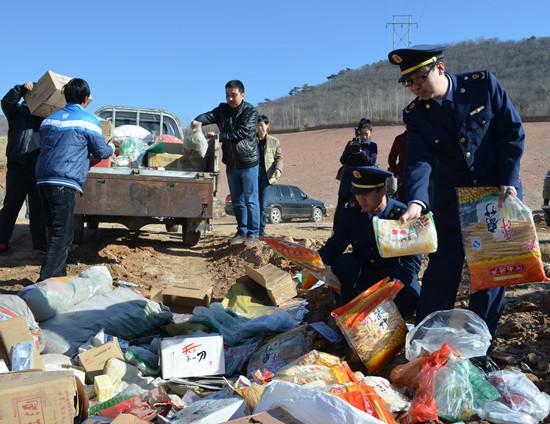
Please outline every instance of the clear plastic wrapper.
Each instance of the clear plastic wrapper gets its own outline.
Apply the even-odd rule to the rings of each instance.
[[[406,358],[410,361],[427,353],[433,352],[439,349],[443,343],[449,344],[451,348],[459,352],[461,357],[466,359],[485,355],[490,345],[492,337],[486,324],[478,315],[472,311],[456,308],[451,310],[437,311],[430,314],[409,332],[406,337]]]
[[[31,342],[21,342],[17,343],[12,347],[11,356],[11,372],[29,370],[33,369],[34,365],[33,355],[34,349],[34,342],[30,341]]]
[[[550,395],[540,391],[522,372],[516,369],[508,369],[489,373],[488,376],[489,381],[497,388],[501,395],[501,402],[513,410],[529,415],[539,421],[543,421],[550,413]]]
[[[550,280],[545,276],[536,230],[530,209],[515,196],[507,196],[501,208],[499,204],[499,189],[495,187],[469,187],[457,189],[461,227],[466,260],[471,278],[471,292],[492,288],[532,282],[545,282]]]
[[[358,355],[370,373],[375,373],[403,347],[407,330],[405,323],[395,304],[392,300],[403,286],[401,282],[387,278],[375,284],[347,304],[333,311],[332,315],[348,343]]]
[[[432,213],[429,213],[410,223],[404,224],[397,220],[393,220],[381,219],[375,216],[373,219],[373,226],[377,245],[380,256],[384,258],[433,253],[437,250],[437,235]]]

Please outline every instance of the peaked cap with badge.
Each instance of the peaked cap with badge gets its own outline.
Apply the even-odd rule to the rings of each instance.
[[[417,45],[406,48],[402,48],[394,50],[387,55],[390,62],[395,65],[399,65],[401,71],[400,74],[399,82],[405,81],[409,76],[417,71],[424,66],[430,65],[444,59],[443,52],[449,47],[445,45]]]
[[[387,178],[392,176],[392,173],[376,167],[365,166],[353,169],[352,174],[352,185],[351,192],[354,194],[365,194],[372,190],[379,188],[384,187]]]

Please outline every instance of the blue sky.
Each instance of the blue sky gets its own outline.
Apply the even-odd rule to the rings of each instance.
[[[356,68],[385,58],[392,45],[392,32],[386,25],[394,14],[412,14],[419,27],[412,30],[413,43],[450,43],[481,38],[496,38],[510,40],[549,35],[550,0],[501,1],[387,0],[345,0],[335,1],[313,0],[232,1],[214,0],[207,1],[161,0],[144,2],[123,0],[61,1],[5,1],[1,1],[0,50],[4,65],[0,74],[0,90],[6,91],[15,84],[37,79],[48,69],[67,75],[87,79],[91,86],[94,101],[90,106],[91,111],[108,104],[163,108],[175,112],[186,125],[196,115],[212,108],[224,99],[224,83],[236,77],[246,84],[246,100],[255,104],[267,98],[274,99],[286,95],[291,87],[324,82],[327,76],[347,67]]]

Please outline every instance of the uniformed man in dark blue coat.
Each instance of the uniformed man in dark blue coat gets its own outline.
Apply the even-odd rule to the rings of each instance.
[[[394,50],[388,56],[391,63],[401,66],[400,82],[417,96],[403,111],[403,119],[407,128],[408,165],[407,169],[408,207],[401,219],[406,221],[418,218],[427,207],[433,211],[438,235],[438,251],[430,256],[429,264],[424,276],[416,320],[419,322],[431,312],[453,308],[463,269],[464,257],[456,193],[456,187],[495,186],[500,187],[501,201],[508,195],[517,196],[520,191],[519,172],[525,137],[521,119],[510,99],[493,74],[488,71],[480,71],[457,74],[447,73],[443,59],[444,46],[414,46],[409,48]],[[493,335],[504,305],[504,288],[497,288],[470,295],[470,308],[486,321]],[[433,186],[429,190],[430,176]]]
[[[339,300],[342,304],[348,302],[361,292],[386,277],[398,279],[406,286],[398,293],[395,302],[402,314],[411,315],[416,309],[420,290],[418,282],[418,274],[422,260],[418,255],[393,258],[382,258],[378,252],[372,221],[374,216],[384,219],[398,219],[407,208],[404,204],[387,196],[385,183],[392,174],[376,167],[358,167],[352,170],[351,190],[356,200],[347,203],[343,210],[341,219],[335,227],[333,235],[319,251],[324,263],[329,265],[341,284],[341,295]],[[343,253],[351,244],[352,253]]]

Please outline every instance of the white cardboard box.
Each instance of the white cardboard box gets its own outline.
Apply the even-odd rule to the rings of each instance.
[[[194,377],[224,374],[225,370],[223,339],[222,335],[208,335],[210,336],[188,337],[175,337],[165,338],[161,340],[160,349],[162,376],[163,379],[186,377]]]

